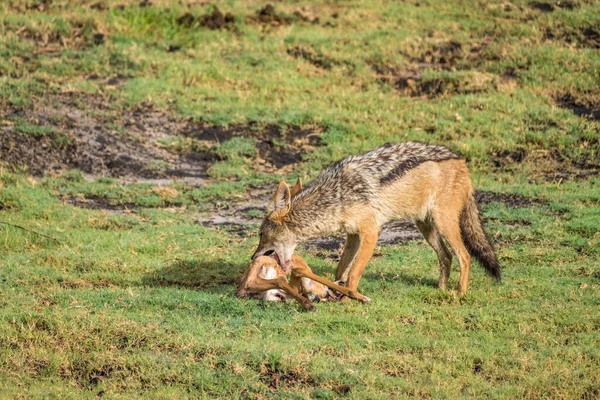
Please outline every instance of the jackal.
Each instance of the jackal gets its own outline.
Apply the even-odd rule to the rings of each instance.
[[[501,277],[500,266],[493,247],[484,231],[474,196],[474,189],[465,161],[446,147],[415,142],[389,143],[360,155],[346,157],[323,170],[311,184],[303,189],[300,179],[291,191],[284,181],[279,184],[267,209],[267,213],[260,229],[260,241],[253,258],[273,252],[284,270],[289,272],[293,253],[298,242],[314,237],[340,232],[347,234],[347,241],[336,271],[336,280],[345,283],[350,290],[356,291],[363,271],[373,253],[381,227],[388,221],[411,219],[437,254],[440,269],[439,288],[446,289],[453,257],[443,240],[448,243],[458,258],[460,266],[459,293],[466,294],[472,254],[488,273],[499,281]]]

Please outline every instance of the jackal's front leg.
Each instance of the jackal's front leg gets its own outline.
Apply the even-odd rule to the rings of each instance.
[[[360,244],[357,252],[350,267],[349,275],[347,281],[347,287],[353,291],[357,291],[359,282],[366,266],[373,254],[379,234],[379,230],[373,225],[372,226],[368,226],[361,230],[359,234],[360,238]]]
[[[360,246],[360,236],[357,234],[348,234],[345,246],[336,271],[336,281],[347,282],[352,264],[356,256]]]

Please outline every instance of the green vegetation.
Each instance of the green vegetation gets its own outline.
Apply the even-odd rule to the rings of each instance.
[[[385,1],[333,1],[261,3],[233,0],[211,4],[165,0],[7,0],[0,7],[0,398],[390,398],[596,398],[600,397],[600,85],[600,3],[586,0],[531,2]],[[234,298],[233,291],[257,243],[257,225],[208,224],[204,221],[223,216],[254,222],[263,215],[257,206],[280,179],[309,181],[325,164],[389,141],[419,140],[444,144],[466,156],[478,189],[519,196],[495,196],[481,208],[504,268],[504,283],[495,285],[474,265],[469,293],[463,298],[437,289],[436,254],[422,240],[381,247],[365,272],[360,289],[375,301],[369,304],[318,303],[318,313],[303,313],[296,304],[267,304]],[[300,248],[317,274],[334,272],[336,251]],[[450,284],[457,285],[456,260]]]

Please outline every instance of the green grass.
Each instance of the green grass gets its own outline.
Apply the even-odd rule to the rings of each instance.
[[[222,12],[232,12],[236,21],[219,30],[177,22],[188,12],[197,20],[213,12],[210,6],[185,6],[175,0],[157,0],[145,8],[136,1],[41,1],[8,1],[0,5],[0,131],[52,139],[58,146],[71,143],[69,119],[35,120],[31,112],[56,105],[56,99],[71,94],[76,107],[120,137],[129,134],[123,115],[146,106],[175,117],[221,126],[249,124],[256,130],[269,125],[310,127],[320,132],[323,145],[303,155],[303,162],[281,173],[265,171],[257,162],[256,138],[235,137],[211,147],[178,132],[156,144],[175,154],[207,150],[216,155],[207,185],[196,187],[178,181],[164,189],[148,183],[129,184],[114,177],[86,177],[76,170],[36,178],[11,165],[0,165],[0,397],[5,398],[369,398],[596,398],[600,396],[600,177],[600,124],[560,106],[562,98],[574,100],[578,107],[598,108],[600,3],[589,1],[555,2],[554,12],[541,12],[525,2],[371,1],[275,3],[275,11],[292,22],[288,25],[261,25],[254,16],[265,4],[240,0],[215,3]],[[514,208],[495,202],[482,209],[504,269],[504,283],[495,285],[474,265],[469,293],[463,298],[437,290],[436,254],[421,240],[382,248],[365,271],[360,290],[374,300],[371,304],[318,304],[319,313],[305,313],[295,304],[265,304],[233,297],[235,285],[257,243],[257,236],[242,237],[225,229],[211,229],[196,222],[208,211],[223,210],[249,197],[248,188],[273,184],[282,178],[311,180],[325,164],[386,142],[416,140],[446,144],[466,156],[477,188],[517,194],[541,200],[530,207]],[[318,274],[333,273],[336,263],[315,254],[302,253]],[[112,211],[84,209],[75,200],[99,201]],[[450,284],[456,287],[458,271],[455,262]],[[159,162],[151,166],[158,171],[170,167]],[[247,217],[262,216],[253,209],[245,211]]]

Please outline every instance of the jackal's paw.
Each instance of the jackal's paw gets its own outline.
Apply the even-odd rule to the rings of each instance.
[[[305,310],[311,312],[316,312],[319,310],[312,304],[309,303],[304,305]]]

